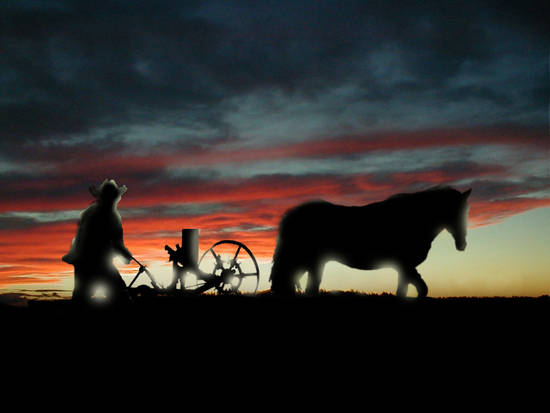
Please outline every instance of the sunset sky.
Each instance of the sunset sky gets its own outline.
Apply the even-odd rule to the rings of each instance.
[[[395,193],[417,191],[442,183],[464,191],[471,187],[468,250],[458,252],[448,232],[438,236],[427,260],[419,267],[433,296],[464,295],[550,295],[550,225],[549,46],[546,2],[466,1],[461,2],[317,1],[59,1],[3,0],[0,11],[0,292],[18,289],[72,289],[72,267],[60,260],[70,247],[80,212],[94,200],[87,189],[110,177],[129,188],[119,205],[127,248],[159,273],[169,270],[164,244],[176,245],[182,228],[200,228],[201,251],[223,238],[243,241],[261,261],[261,289],[269,288],[268,277],[280,217],[286,209],[307,200],[321,199],[353,206],[381,200]],[[363,272],[332,263],[327,266],[321,288],[395,292],[397,277],[392,270]],[[126,273],[138,269],[132,265],[119,267]]]

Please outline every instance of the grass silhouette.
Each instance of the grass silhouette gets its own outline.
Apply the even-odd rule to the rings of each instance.
[[[455,297],[415,299],[402,299],[388,293],[376,294],[353,291],[322,291],[316,297],[298,293],[295,297],[272,296],[267,290],[254,295],[245,293],[226,295],[209,294],[182,296],[157,295],[137,300],[126,307],[114,309],[99,303],[93,308],[84,310],[74,306],[71,301],[51,294],[46,298],[26,298],[9,295],[10,300],[18,305],[10,305],[0,298],[0,313],[4,321],[11,319],[32,321],[43,320],[47,323],[64,322],[74,323],[83,318],[92,319],[96,318],[114,326],[123,319],[138,325],[140,321],[167,324],[180,324],[192,319],[193,326],[209,325],[214,321],[218,328],[238,327],[239,323],[250,326],[271,325],[274,329],[289,330],[312,327],[326,329],[356,328],[361,325],[380,326],[398,324],[410,329],[419,328],[443,331],[459,327],[476,330],[494,327],[503,329],[545,324],[550,308],[550,299],[548,295],[537,297]]]
[[[319,365],[326,370],[326,358],[351,368],[357,363],[382,366],[384,371],[397,374],[410,363],[415,370],[427,369],[426,364],[447,366],[445,371],[452,375],[452,366],[470,365],[474,368],[492,363],[494,367],[514,360],[535,365],[548,354],[546,335],[550,305],[550,297],[469,297],[427,298],[420,301],[400,299],[391,294],[372,294],[353,291],[323,291],[317,296],[276,297],[268,294],[215,295],[211,294],[183,297],[161,296],[138,302],[121,309],[98,308],[86,311],[76,309],[70,300],[29,300],[27,306],[0,305],[1,330],[4,344],[18,354],[53,353],[63,358],[75,356],[77,360],[92,356],[102,363],[120,364],[121,358],[147,366],[161,365],[167,367],[176,362],[198,366],[213,365],[217,369],[234,368],[266,372],[279,366]]]

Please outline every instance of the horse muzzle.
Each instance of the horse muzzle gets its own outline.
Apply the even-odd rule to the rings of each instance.
[[[464,251],[466,249],[467,243],[468,242],[465,241],[461,242],[457,242],[455,243],[456,247],[456,249],[460,251]]]

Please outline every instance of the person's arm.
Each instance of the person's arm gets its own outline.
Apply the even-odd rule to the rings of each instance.
[[[123,232],[122,225],[117,225],[115,230],[113,234],[113,246],[116,251],[120,253],[123,257],[127,259],[128,263],[129,263],[132,258],[132,254],[131,253],[126,247],[124,244],[123,237]]]

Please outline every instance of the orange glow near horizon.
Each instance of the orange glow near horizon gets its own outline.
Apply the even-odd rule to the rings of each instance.
[[[200,216],[160,218],[145,217],[124,219],[124,210],[122,213],[126,244],[135,256],[153,266],[167,266],[167,256],[164,250],[164,245],[174,246],[180,242],[180,231],[182,227],[201,228],[200,239],[200,250],[204,251],[217,241],[224,239],[233,239],[241,241],[249,247],[262,264],[263,278],[262,287],[269,288],[266,282],[276,241],[278,219],[287,206],[282,204],[268,215],[261,209],[242,212],[216,213]],[[72,281],[72,267],[59,260],[67,251],[75,234],[76,223],[67,223],[47,224],[39,227],[20,230],[0,230],[0,241],[4,246],[0,252],[0,288],[8,289],[31,285],[49,285],[53,288],[64,286],[69,289]],[[535,202],[518,201],[512,202],[472,202],[470,209],[470,227],[469,238],[480,232],[476,228],[486,228],[488,220],[491,233],[498,233],[499,229],[508,226],[506,219],[503,224],[494,224],[505,218],[535,208],[549,212],[550,200],[542,200]],[[369,290],[369,275],[356,274],[356,280],[327,273],[325,287],[339,285],[354,288],[361,284],[365,290]],[[443,268],[442,257],[431,251],[429,258],[422,266]],[[237,225],[251,221],[267,228],[256,231],[239,230]],[[539,287],[526,290],[534,294],[545,294],[545,288],[538,275]],[[439,286],[437,290],[442,295],[452,295],[452,288]],[[451,250],[446,252],[455,261],[469,254],[462,255]],[[131,273],[135,271],[134,265],[121,266],[121,273]],[[354,273],[351,269],[344,270],[336,264],[330,264],[327,268],[337,268],[344,274]],[[393,277],[388,278],[380,277],[380,285],[388,285]],[[484,271],[490,271],[491,266],[481,262],[475,265],[487,267]],[[521,215],[509,219],[512,221],[520,219]],[[439,278],[435,277],[432,283],[438,284]],[[531,266],[531,272],[535,272],[535,266]],[[473,247],[469,239],[469,249]],[[460,260],[455,264],[460,267]]]
[[[462,164],[458,167],[395,171],[381,175],[364,173],[316,174],[281,175],[256,173],[247,178],[226,178],[217,175],[209,179],[176,179],[147,186],[147,190],[141,190],[139,176],[172,167],[247,163],[291,159],[323,159],[381,151],[489,145],[508,145],[509,149],[527,145],[536,152],[547,144],[538,131],[529,129],[504,131],[487,128],[391,133],[382,135],[356,136],[277,144],[269,147],[237,149],[222,145],[207,149],[199,147],[154,155],[122,154],[81,153],[72,158],[59,160],[55,165],[62,175],[9,183],[7,190],[17,194],[0,201],[0,214],[36,214],[76,212],[84,210],[93,200],[79,179],[67,176],[105,176],[122,176],[119,183],[130,187],[118,206],[122,216],[126,244],[135,256],[159,265],[167,261],[164,244],[173,246],[178,242],[181,228],[201,228],[200,247],[204,250],[220,239],[236,239],[246,244],[269,271],[269,265],[275,246],[279,221],[286,209],[316,198],[347,205],[361,205],[382,200],[395,193],[408,192],[417,185],[458,184],[461,190],[470,187],[472,180],[504,179],[501,190],[512,196],[496,196],[478,195],[474,186],[470,204],[469,225],[471,229],[489,227],[495,231],[515,216],[537,209],[548,210],[550,197],[524,197],[523,188],[505,180],[513,176],[507,168],[495,162]],[[0,229],[0,288],[29,285],[59,285],[71,279],[72,268],[61,261],[75,235],[76,221],[68,222],[65,218],[59,221],[43,222],[37,221]],[[49,197],[48,189],[57,186],[70,189]],[[187,206],[193,206],[193,213],[176,211]],[[164,208],[172,208],[175,212],[155,213]]]

